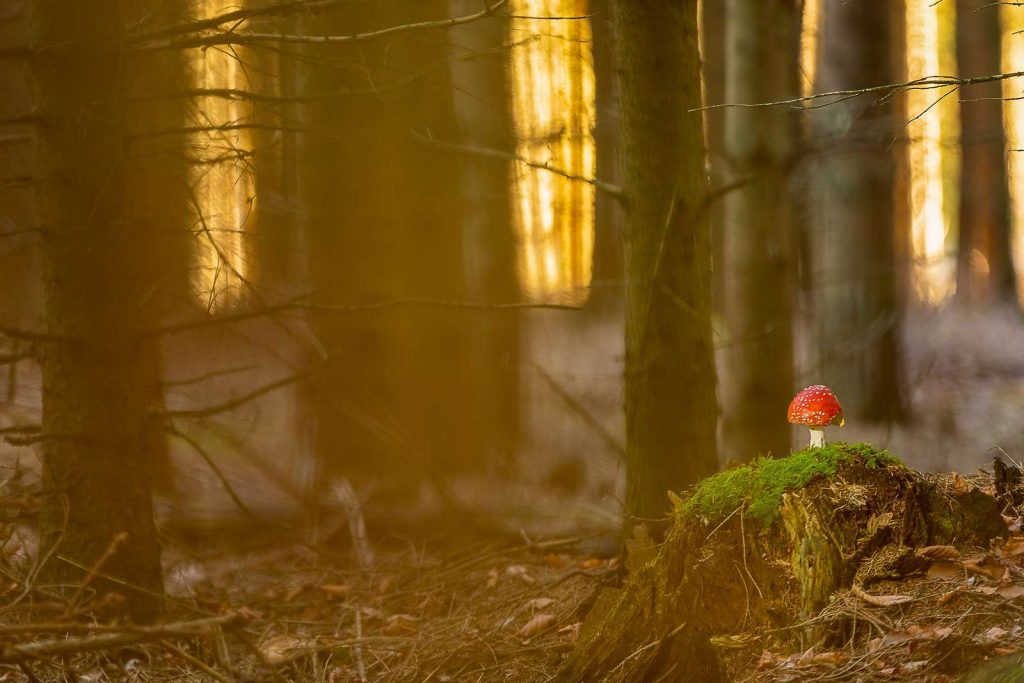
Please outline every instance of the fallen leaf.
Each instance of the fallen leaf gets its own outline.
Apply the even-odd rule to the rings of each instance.
[[[947,560],[959,558],[960,554],[956,547],[949,545],[934,545],[921,548],[917,550],[916,555],[933,560]]]
[[[994,559],[988,556],[979,558],[964,560],[962,564],[967,571],[998,581],[1003,579],[1007,572],[1006,568]]]
[[[258,646],[258,650],[267,663],[274,665],[282,664],[298,656],[308,645],[308,641],[285,635],[280,635],[268,639]]]
[[[343,584],[324,584],[319,586],[319,589],[329,597],[332,598],[346,598],[349,594],[351,590],[350,586]]]
[[[365,606],[359,609],[363,619],[373,621],[382,620],[384,615],[380,610],[369,606]]]
[[[802,658],[798,661],[797,666],[827,665],[832,666],[842,663],[846,658],[844,653],[837,651],[829,651],[810,656],[806,658]]]
[[[897,644],[908,642],[939,640],[946,637],[952,633],[952,628],[937,628],[929,626],[911,625],[906,628],[892,631],[886,634],[879,639],[874,639],[880,641],[877,646],[884,646]]]
[[[576,623],[568,625],[557,630],[558,634],[566,634],[570,643],[575,643],[578,639],[582,623],[583,622],[576,622]]]
[[[486,583],[486,587],[490,589],[495,587],[497,583],[499,575],[497,568],[492,568],[488,574],[488,578]]]
[[[525,638],[529,638],[543,633],[554,627],[556,623],[556,617],[551,614],[543,613],[545,614],[539,614],[530,619],[519,631],[519,635]]]
[[[970,491],[974,488],[961,473],[954,473],[951,478],[951,482],[954,492],[959,493],[966,493]]]
[[[1004,599],[1011,600],[1024,596],[1024,586],[1017,584],[1013,585],[998,587],[995,593]]]
[[[1018,517],[1011,519],[1007,524],[1007,529],[1013,536],[1017,537],[1021,535],[1022,523],[1024,523],[1024,518],[1018,516]]]
[[[1015,557],[1024,554],[1024,538],[1018,537],[1010,537],[995,551],[999,556],[1005,558]]]
[[[536,612],[545,608],[553,604],[555,601],[550,598],[536,598],[528,602],[526,606],[533,612]]]
[[[866,592],[858,586],[855,585],[850,588],[852,594],[869,604],[882,607],[887,607],[907,603],[913,600],[912,596],[898,595],[872,595]]]
[[[785,659],[780,655],[778,655],[767,650],[763,650],[758,660],[756,669],[761,670],[775,665],[780,660]]]
[[[406,614],[396,614],[388,617],[386,625],[383,627],[382,632],[387,635],[397,636],[402,635],[408,635],[416,632],[417,617]]]
[[[537,581],[530,575],[525,567],[521,565],[511,565],[506,568],[506,573],[516,577],[528,584],[533,584]]]
[[[543,557],[548,567],[555,568],[562,568],[566,566],[566,561],[558,555],[551,553],[549,553]]]
[[[808,662],[815,656],[813,646],[799,655],[795,662],[796,666],[800,667],[807,665],[804,663]]]
[[[926,575],[930,579],[942,579],[957,578],[961,576],[963,572],[963,566],[958,563],[943,561],[936,561],[931,564],[928,569]]]
[[[990,642],[999,640],[1006,636],[1008,632],[1007,630],[997,626],[993,626],[981,634],[981,640]]]

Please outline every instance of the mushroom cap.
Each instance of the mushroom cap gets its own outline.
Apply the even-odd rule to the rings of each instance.
[[[788,411],[788,419],[790,423],[813,427],[822,427],[834,424],[842,425],[844,421],[842,408],[833,392],[825,385],[811,385],[799,392],[790,403]]]

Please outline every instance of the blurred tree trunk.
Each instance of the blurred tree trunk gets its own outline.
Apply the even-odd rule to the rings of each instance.
[[[310,236],[311,276],[318,286],[315,301],[325,307],[413,298],[456,300],[464,299],[463,236],[458,187],[460,157],[422,142],[429,137],[450,142],[455,136],[446,32],[423,32],[350,46],[326,46],[309,50],[307,95],[326,98],[310,109],[303,183]],[[476,461],[480,451],[464,391],[469,320],[466,311],[433,307],[401,306],[366,314],[317,313],[314,326],[328,356],[327,365],[316,381],[317,449],[333,473],[386,481],[404,501],[430,468],[460,468]],[[415,3],[395,1],[333,5],[307,31],[348,33],[446,16],[449,8],[445,0]]]
[[[126,205],[129,170],[124,83],[122,76],[122,3],[114,0],[70,4],[56,0],[36,1],[31,29],[41,114],[39,211],[46,229],[42,237],[47,330],[54,338],[43,350],[43,488],[48,492],[40,520],[44,552],[54,551],[44,569],[50,581],[76,585],[122,532],[128,535],[103,566],[103,573],[127,584],[100,580],[98,587],[128,594],[128,610],[139,621],[156,616],[161,606],[162,587],[159,546],[154,527],[152,500],[147,380],[150,370],[139,335],[147,325],[147,300],[155,267],[151,225],[145,220],[127,220]]]
[[[619,126],[620,112],[618,76],[615,65],[616,38],[612,17],[612,0],[590,0],[587,5],[590,14],[593,46],[592,50],[595,80],[596,122],[594,133],[596,156],[596,177],[615,186],[621,183]],[[621,289],[606,286],[622,279],[622,203],[619,197],[599,190],[595,195],[595,205],[593,286],[590,300],[582,315],[611,301],[621,306]]]
[[[910,297],[914,296],[914,271],[912,242],[913,214],[911,191],[912,175],[910,151],[910,134],[907,126],[901,126],[892,136],[890,144],[894,157],[894,217],[895,255],[897,305],[900,310],[904,310]],[[895,83],[908,81],[907,24],[907,9],[905,0],[893,0],[889,3],[893,29],[889,37],[891,71]],[[892,116],[899,122],[907,121],[910,117],[907,91],[891,95]]]
[[[784,417],[793,389],[794,212],[791,199],[790,172],[797,149],[800,122],[789,108],[728,108],[725,115],[724,144],[726,183],[744,183],[724,196],[724,305],[728,330],[722,386],[726,457],[735,461],[746,461],[760,454],[787,455],[790,448],[790,428]],[[802,3],[798,0],[727,0],[725,102],[754,103],[799,97],[799,54]]]
[[[519,294],[515,272],[516,246],[510,202],[511,172],[510,163],[468,155],[459,160],[460,199],[462,203],[462,239],[467,298],[474,301],[507,302],[518,300]],[[482,451],[489,451],[507,463],[515,452],[519,429],[519,378],[518,371],[520,312],[511,310],[502,312],[467,312],[469,353],[467,363],[465,407],[473,414],[466,414],[466,429],[473,431]],[[508,106],[508,52],[498,48],[508,40],[507,19],[495,17],[450,30],[453,110],[458,124],[458,143],[473,147],[503,150],[515,149]],[[449,16],[464,16],[480,10],[477,0],[448,0]],[[477,56],[465,58],[472,51]]]
[[[811,114],[818,156],[813,172],[812,203],[812,246],[815,264],[817,373],[810,379],[830,385],[841,401],[847,414],[871,422],[891,422],[905,418],[900,341],[901,312],[896,257],[898,242],[895,220],[896,159],[891,141],[902,125],[896,105],[871,96],[836,101]],[[894,82],[893,39],[897,14],[888,3],[870,3],[827,0],[823,3],[815,92],[849,89]]]
[[[997,301],[1017,304],[1017,296],[1011,248],[1011,225],[1008,182],[1006,168],[1006,138],[1004,130],[1001,82],[968,86],[961,92],[961,183],[960,228],[957,267],[957,299],[968,304],[985,304]],[[957,26],[957,55],[960,76],[966,78],[995,74],[1001,72],[1001,29],[998,9],[981,0],[958,0],[956,8]]]
[[[704,101],[709,105],[720,104],[726,101],[725,89],[726,67],[728,56],[725,49],[726,13],[726,3],[722,0],[701,0],[699,35],[702,60],[702,81]],[[717,321],[722,317],[725,299],[725,261],[723,232],[724,228],[724,205],[721,198],[713,198],[708,210],[713,238],[713,318]],[[705,134],[708,153],[711,188],[722,188],[729,177],[723,149],[726,109],[717,108],[704,111]]]
[[[33,209],[34,172],[32,162],[35,139],[34,127],[29,119],[34,98],[30,60],[12,55],[27,46],[28,5],[24,4],[4,13],[4,30],[0,34],[0,51],[8,52],[10,57],[0,60],[0,120],[19,122],[13,124],[5,123],[0,130],[0,292],[17,293],[13,296],[0,297],[0,324],[28,328],[38,327],[42,301],[38,274],[39,262],[38,233],[34,232],[39,222]],[[31,347],[26,341],[9,339],[0,332],[0,403],[9,416],[18,415],[19,371],[28,365],[29,359],[20,356]]]
[[[627,436],[626,527],[636,520],[660,519],[667,509],[666,490],[681,488],[717,470],[716,427],[718,412],[711,332],[711,240],[705,205],[707,186],[702,116],[689,111],[701,105],[696,0],[652,1],[618,0],[614,3],[620,72],[623,188],[626,207],[624,234],[626,321],[625,401]]]

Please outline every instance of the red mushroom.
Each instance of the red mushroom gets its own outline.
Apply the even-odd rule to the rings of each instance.
[[[819,447],[824,445],[824,427],[835,424],[841,426],[845,423],[842,408],[833,392],[827,387],[823,385],[812,385],[799,392],[791,401],[788,411],[788,419],[790,423],[807,426],[810,432],[810,447]]]

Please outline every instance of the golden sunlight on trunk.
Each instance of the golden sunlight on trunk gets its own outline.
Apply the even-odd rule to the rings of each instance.
[[[955,259],[950,240],[955,240],[955,192],[945,180],[950,180],[955,189],[956,178],[951,175],[957,161],[952,146],[943,143],[958,136],[957,99],[954,89],[915,89],[908,92],[908,114],[911,119],[906,128],[909,144],[911,182],[911,252],[913,263],[913,283],[920,300],[932,304],[941,303],[952,295],[955,287]],[[929,0],[907,0],[907,75],[909,80],[954,72],[954,65],[948,63],[952,57],[951,48],[943,42],[943,36],[950,35],[954,25],[953,3],[937,5]]]
[[[1020,79],[1008,79],[1003,82],[1003,97],[1008,99],[1003,103],[1004,123],[1008,149],[1007,160],[1008,183],[1010,190],[1011,216],[1011,247],[1016,274],[1018,297],[1024,304],[1024,236],[1021,231],[1024,227],[1024,159],[1019,151],[1024,143],[1024,100],[1019,99],[1024,95]],[[1006,5],[1000,7],[1002,27],[1003,62],[1002,67],[1004,72],[1024,71],[1024,43],[1019,32],[1024,31],[1024,14],[1019,7]]]
[[[812,94],[817,61],[818,41],[820,29],[821,7],[822,0],[804,0],[800,45],[801,95],[806,96]]]
[[[252,129],[243,127],[253,121],[253,107],[251,102],[238,98],[237,92],[251,90],[246,72],[247,48],[238,45],[193,51],[193,83],[195,88],[220,92],[196,97],[190,115],[189,127],[202,129],[190,134],[190,181],[194,219],[192,231],[196,241],[196,263],[192,278],[194,293],[210,312],[226,309],[239,301],[252,274],[247,235],[254,228],[255,204],[255,171],[252,158],[253,145]],[[196,0],[196,16],[201,19],[217,15],[228,9],[223,0]]]
[[[596,158],[593,134],[595,122],[595,92],[590,30],[586,0],[513,0],[512,5],[512,108],[519,161],[514,162],[514,212],[518,241],[518,270],[520,285],[525,295],[533,301],[573,304],[581,304],[588,298],[592,266],[595,192],[592,184],[568,177],[591,179],[595,175]],[[553,173],[537,165],[559,170]]]

